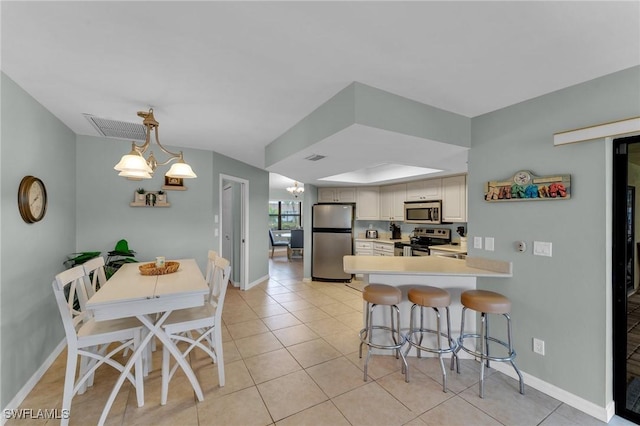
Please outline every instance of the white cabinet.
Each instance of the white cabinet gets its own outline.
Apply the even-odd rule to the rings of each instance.
[[[390,241],[382,240],[368,240],[356,239],[355,244],[355,254],[358,255],[390,256],[394,256],[394,242]]]
[[[438,200],[442,199],[442,178],[435,179],[421,180],[407,183],[407,192],[406,201]]]
[[[356,220],[377,220],[380,218],[379,213],[379,187],[358,187],[356,191]]]
[[[380,187],[380,205],[379,214],[380,220],[403,221],[404,219],[404,204],[407,194],[407,184],[397,184]]]
[[[326,187],[318,188],[318,202],[356,202],[356,191],[354,187],[338,187],[332,188]]]
[[[356,240],[355,243],[355,255],[373,255],[373,242],[371,241],[366,241]]]
[[[461,175],[459,176],[455,176],[442,178],[442,220],[448,222],[467,222],[467,194],[466,175]]]
[[[374,241],[373,244],[373,256],[394,256],[394,242],[386,242]]]

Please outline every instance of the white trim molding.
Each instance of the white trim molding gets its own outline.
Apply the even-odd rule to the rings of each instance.
[[[15,410],[20,406],[28,395],[38,383],[57,358],[67,346],[66,338],[59,343],[53,351],[44,361],[38,369],[27,382],[7,405],[3,410],[3,415],[6,410]],[[9,420],[6,415],[1,416],[0,424],[3,425]],[[29,407],[32,408],[46,408],[44,407]],[[54,407],[45,407],[48,408],[56,408]]]
[[[605,407],[600,406],[596,404],[540,379],[522,371],[525,384],[525,395],[527,391],[526,387],[529,386],[548,395],[603,422],[608,423],[615,413],[613,401],[608,401]],[[492,362],[491,367],[512,378],[518,380],[515,372],[509,363]]]
[[[264,282],[269,280],[270,278],[269,274],[264,276],[260,277],[253,281],[247,284],[247,288],[244,290],[248,290],[259,284],[264,283]]]
[[[616,121],[583,128],[565,131],[554,134],[554,146],[605,138],[640,132],[640,117],[635,117]]]
[[[249,251],[250,243],[249,237],[250,231],[249,211],[250,213],[249,192],[249,180],[221,173],[219,176],[218,211],[219,217],[222,218],[223,214],[223,203],[222,199],[225,180],[239,183],[241,187],[241,210],[240,214],[241,218],[241,251],[240,268],[241,270],[240,275],[239,286],[241,290],[247,290],[251,288],[253,284],[248,284],[250,265]],[[222,253],[222,236],[218,236],[219,252]],[[214,223],[216,229],[220,224]]]

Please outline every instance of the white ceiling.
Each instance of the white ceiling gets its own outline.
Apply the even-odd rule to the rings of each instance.
[[[161,141],[167,145],[212,150],[264,169],[264,147],[346,86],[355,81],[449,111],[472,117],[591,79],[640,64],[640,5],[639,1],[487,2],[428,1],[398,2],[211,2],[13,2],[1,1],[1,67],[4,72],[78,134],[98,135],[82,113],[118,120],[141,123],[135,112],[153,106],[160,128]],[[318,143],[307,151],[323,150],[331,154],[325,161],[297,166],[288,158],[268,169],[306,183],[317,183],[316,178],[393,160],[413,165],[440,168],[449,173],[466,168],[466,152],[431,141],[417,148],[415,138],[354,128]]]

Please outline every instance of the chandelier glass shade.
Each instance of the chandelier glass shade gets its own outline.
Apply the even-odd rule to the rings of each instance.
[[[303,187],[299,187],[297,181],[295,181],[294,184],[294,186],[288,187],[285,189],[296,198],[303,193],[304,193],[304,189]]]
[[[119,175],[127,178],[136,180],[141,179],[150,179],[157,166],[164,166],[175,160],[176,161],[164,176],[175,178],[196,178],[197,176],[189,165],[184,160],[182,150],[178,153],[171,152],[161,145],[158,135],[158,130],[159,124],[155,119],[153,115],[153,108],[147,112],[141,111],[136,114],[144,119],[143,124],[145,127],[146,138],[143,145],[137,145],[133,141],[131,151],[127,154],[123,156],[114,169],[120,172]],[[155,142],[162,151],[170,157],[165,162],[158,162],[151,150],[148,157],[144,159],[143,155],[149,148],[151,144],[151,137],[152,131],[155,136]]]

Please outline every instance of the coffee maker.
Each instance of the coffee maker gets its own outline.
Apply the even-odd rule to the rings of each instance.
[[[390,228],[389,228],[392,233],[391,239],[401,239],[401,231],[400,227],[396,225],[392,222],[391,224],[390,222]]]

